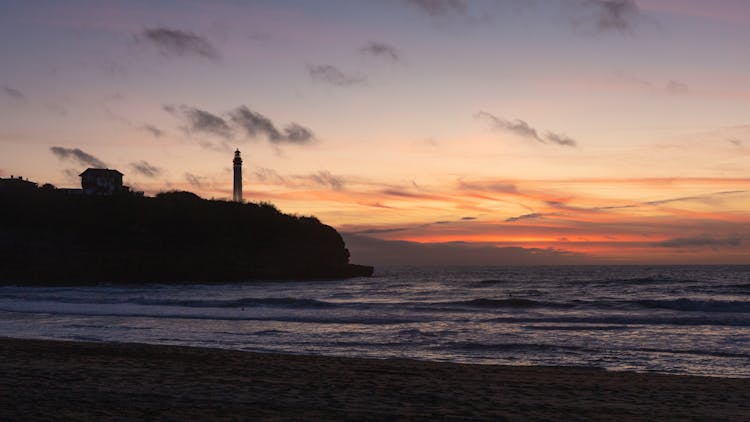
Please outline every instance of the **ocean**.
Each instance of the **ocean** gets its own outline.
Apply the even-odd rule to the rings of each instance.
[[[104,342],[132,342],[209,347],[252,351],[385,358],[403,358],[485,364],[599,367],[603,369],[750,378],[750,266],[564,266],[556,267],[379,267],[374,277],[331,281],[270,281],[224,284],[161,285],[157,284],[126,286],[105,284],[85,287],[0,287],[0,336]]]

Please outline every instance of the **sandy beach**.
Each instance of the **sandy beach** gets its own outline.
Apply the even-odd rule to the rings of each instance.
[[[313,356],[266,354],[190,347],[0,339],[0,405],[3,420],[63,419],[68,420],[153,419],[193,420],[202,419],[347,419],[560,420],[747,420],[750,416],[750,380],[617,372],[578,368],[521,367],[440,363],[406,360],[378,360]]]

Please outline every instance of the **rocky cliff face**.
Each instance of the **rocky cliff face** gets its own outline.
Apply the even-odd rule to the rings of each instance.
[[[165,283],[199,282],[204,283],[267,279],[338,278],[371,275],[373,268],[349,264],[349,254],[341,237],[332,227],[323,224],[313,217],[300,217],[283,214],[270,204],[245,204],[204,200],[189,192],[172,192],[149,198],[126,195],[107,197],[69,196],[59,191],[38,189],[19,192],[0,192],[0,284],[74,284],[103,282],[134,283],[160,282]]]

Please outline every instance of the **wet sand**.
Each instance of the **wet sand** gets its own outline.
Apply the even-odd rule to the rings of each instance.
[[[0,339],[0,419],[5,420],[61,419],[66,420],[158,419],[163,420],[269,419],[434,420],[750,420],[750,380],[616,372],[579,368],[523,367],[438,363],[409,360],[381,360],[255,353],[187,347]]]

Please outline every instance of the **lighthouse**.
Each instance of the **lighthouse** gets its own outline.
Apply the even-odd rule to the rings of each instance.
[[[242,195],[242,160],[240,156],[240,152],[238,148],[235,152],[233,161],[234,175],[233,198],[234,202],[243,202]]]

